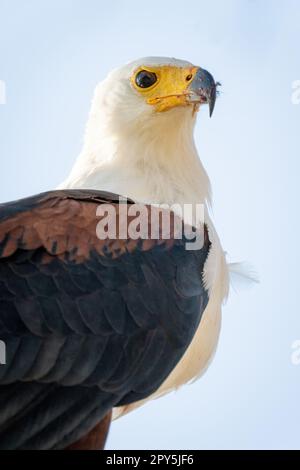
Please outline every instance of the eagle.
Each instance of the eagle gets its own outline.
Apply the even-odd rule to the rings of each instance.
[[[82,151],[65,181],[56,190],[0,205],[0,339],[6,350],[6,361],[0,367],[0,449],[104,449],[111,420],[120,417],[151,399],[161,396],[199,377],[206,369],[214,356],[220,331],[222,304],[228,293],[228,264],[210,215],[210,181],[196,150],[193,134],[199,108],[206,103],[212,116],[216,100],[218,84],[209,72],[186,61],[171,58],[150,57],[140,59],[112,71],[96,88],[86,128]],[[156,235],[151,237],[153,217],[146,217],[144,232],[133,233],[127,226],[136,219],[130,212],[136,206],[158,216]],[[106,232],[105,236],[99,236],[99,220],[108,224],[108,208],[112,208],[116,219],[120,222],[123,209],[127,210],[125,234]],[[177,228],[190,227],[193,236],[201,226],[201,243],[187,250],[187,235]],[[168,237],[164,237],[162,217],[166,214],[170,217]],[[184,206],[202,207],[201,217],[192,211],[181,211]]]

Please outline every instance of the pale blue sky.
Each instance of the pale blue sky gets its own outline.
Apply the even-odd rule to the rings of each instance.
[[[300,4],[298,0],[226,0],[152,1],[46,0],[0,0],[0,80],[5,80],[7,89],[7,105],[0,105],[0,202],[54,188],[63,180],[80,150],[84,127],[94,87],[112,67],[142,56],[153,55],[171,56],[189,60],[208,69],[223,85],[213,119],[209,120],[207,110],[200,113],[196,134],[198,149],[213,184],[215,221],[224,247],[232,260],[248,259],[256,268],[261,278],[260,286],[232,293],[224,311],[220,344],[214,362],[204,377],[196,383],[152,403],[113,424],[108,444],[111,449],[144,448],[193,449],[268,448],[300,448],[300,366],[292,366],[290,359],[292,342],[300,337],[299,280],[299,236],[300,105],[292,105],[292,82],[300,79]]]

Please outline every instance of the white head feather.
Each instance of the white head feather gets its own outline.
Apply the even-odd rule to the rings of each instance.
[[[191,107],[178,107],[163,113],[157,113],[132,87],[130,78],[134,70],[141,65],[148,66],[171,65],[181,67],[187,67],[193,65],[187,62],[171,58],[143,58],[112,71],[96,88],[86,129],[83,149],[69,177],[60,187],[69,188],[94,188],[114,192],[141,202],[162,203],[203,203],[210,199],[210,183],[196,151],[193,135],[196,116]]]

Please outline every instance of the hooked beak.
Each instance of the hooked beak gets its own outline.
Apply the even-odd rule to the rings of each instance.
[[[221,84],[215,82],[213,76],[207,71],[199,67],[192,81],[187,90],[188,92],[188,101],[191,103],[200,104],[207,103],[209,106],[209,112],[211,118],[214,110],[217,93],[217,86]]]

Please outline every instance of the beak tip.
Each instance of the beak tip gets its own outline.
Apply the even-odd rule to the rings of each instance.
[[[216,90],[215,87],[210,97],[209,102],[209,111],[210,119],[212,116],[214,111],[216,100]]]
[[[219,86],[219,82],[216,83],[212,75],[207,71],[205,69],[199,68],[193,81],[190,86],[190,90],[194,92],[194,94],[206,99],[204,100],[209,106],[209,115],[211,119],[214,111],[217,94],[217,87]]]

